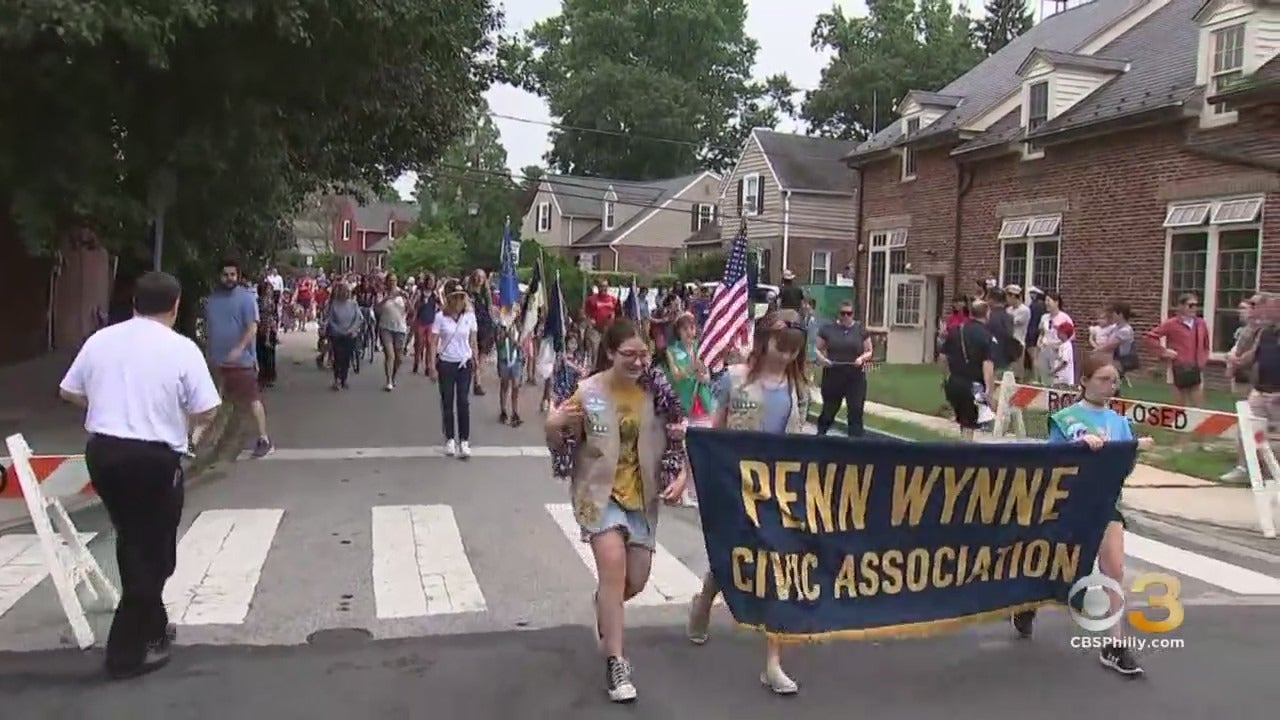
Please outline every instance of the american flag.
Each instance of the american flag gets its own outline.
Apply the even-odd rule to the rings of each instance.
[[[699,348],[700,358],[707,368],[718,367],[726,351],[736,344],[744,344],[750,329],[748,310],[749,293],[748,288],[746,227],[744,222],[733,242],[727,258],[723,278],[712,299]]]

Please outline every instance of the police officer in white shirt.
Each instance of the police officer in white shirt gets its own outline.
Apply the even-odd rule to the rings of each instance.
[[[181,459],[188,448],[189,429],[198,436],[222,403],[206,362],[196,343],[173,330],[181,292],[177,279],[164,272],[148,272],[136,280],[133,319],[102,329],[88,338],[59,386],[61,398],[86,409],[85,429],[90,435],[84,456],[93,487],[106,509],[115,530],[122,596],[113,620],[106,647],[106,669],[112,677],[120,679],[151,672],[167,663],[175,629],[168,621],[162,598],[164,585],[175,569],[177,535],[184,499]]]

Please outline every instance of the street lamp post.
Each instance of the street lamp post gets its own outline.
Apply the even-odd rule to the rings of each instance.
[[[157,271],[161,270],[163,253],[164,237],[164,224],[166,212],[175,199],[177,181],[172,171],[167,168],[162,168],[153,174],[148,189],[148,204],[151,209],[154,235],[153,250],[153,269]]]

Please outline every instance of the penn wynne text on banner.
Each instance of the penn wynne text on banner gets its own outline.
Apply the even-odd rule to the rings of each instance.
[[[1120,489],[1136,458],[1136,444],[1117,443],[1096,451],[1074,446],[927,444],[693,429],[688,444],[711,569],[736,620],[783,639],[896,636],[931,633],[1051,602],[1065,603],[1073,583],[1090,573],[1105,527],[1111,521]]]

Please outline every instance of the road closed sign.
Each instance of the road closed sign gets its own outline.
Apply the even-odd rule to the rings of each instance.
[[[1130,400],[1114,397],[1109,403],[1110,408],[1124,416],[1133,424],[1183,432],[1190,428],[1191,421],[1186,408]],[[1079,394],[1049,390],[1046,395],[1050,413],[1075,404],[1080,400]]]

